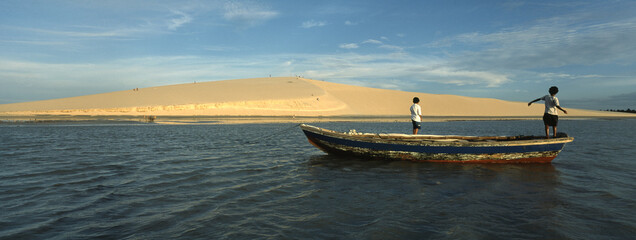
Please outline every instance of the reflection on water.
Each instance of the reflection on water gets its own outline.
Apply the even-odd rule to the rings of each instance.
[[[407,238],[420,236],[424,233],[432,238],[487,238],[495,236],[506,238],[520,237],[519,228],[523,228],[529,238],[545,236],[545,231],[557,220],[553,210],[563,202],[555,191],[559,184],[559,172],[550,164],[458,164],[416,163],[404,161],[365,160],[356,158],[325,155],[309,156],[308,168],[311,175],[307,179],[317,191],[310,196],[321,200],[318,204],[322,213],[331,216],[337,215],[342,228],[357,227],[356,231],[365,232],[368,225],[383,226],[379,228],[390,233],[374,231],[361,235],[367,237],[379,235],[391,238]]]

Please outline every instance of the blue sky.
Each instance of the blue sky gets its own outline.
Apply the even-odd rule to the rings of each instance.
[[[299,76],[326,81],[379,88],[430,93],[494,98],[526,102],[546,94],[549,86],[558,85],[561,91],[558,96],[563,107],[595,109],[636,109],[636,1],[581,1],[361,1],[149,1],[124,0],[106,1],[60,1],[2,0],[0,7],[0,104],[68,97],[154,86],[184,83],[273,76]]]

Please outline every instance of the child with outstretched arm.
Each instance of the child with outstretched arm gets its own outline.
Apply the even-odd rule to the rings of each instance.
[[[534,100],[528,103],[528,106],[535,102],[543,100],[545,103],[545,112],[543,118],[544,123],[545,127],[546,138],[550,138],[549,131],[549,127],[552,126],[553,130],[554,137],[557,137],[558,113],[557,109],[562,111],[567,115],[567,111],[560,106],[558,99],[556,96],[559,90],[556,86],[552,86],[549,90],[550,94]]]

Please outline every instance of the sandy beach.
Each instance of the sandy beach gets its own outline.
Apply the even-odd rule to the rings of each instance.
[[[191,83],[144,88],[91,95],[48,100],[0,105],[0,117],[5,119],[37,116],[41,119],[54,116],[103,116],[123,116],[127,117],[148,116],[163,116],[172,118],[200,116],[217,117],[274,117],[271,119],[283,119],[327,117],[336,118],[359,118],[399,119],[403,117],[408,121],[409,109],[414,96],[420,97],[424,115],[432,119],[445,117],[454,118],[537,118],[542,116],[544,105],[540,102],[528,107],[526,102],[516,102],[485,98],[477,98],[379,89],[347,85],[295,77],[274,77]],[[562,117],[580,118],[585,117],[635,117],[631,114],[566,108],[569,114],[561,114]]]

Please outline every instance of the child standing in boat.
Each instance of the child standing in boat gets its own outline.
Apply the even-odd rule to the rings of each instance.
[[[549,90],[550,94],[534,100],[528,103],[528,106],[535,102],[542,100],[545,102],[545,110],[543,118],[544,123],[545,127],[546,138],[550,138],[549,131],[549,127],[552,126],[553,130],[554,137],[557,137],[558,113],[558,109],[562,111],[567,115],[567,111],[560,106],[558,99],[556,96],[559,90],[556,86],[552,86]]]
[[[420,101],[418,97],[414,97],[413,100],[413,105],[410,106],[411,117],[413,128],[413,135],[416,135],[421,127],[422,116],[421,109],[420,105],[418,104]]]

